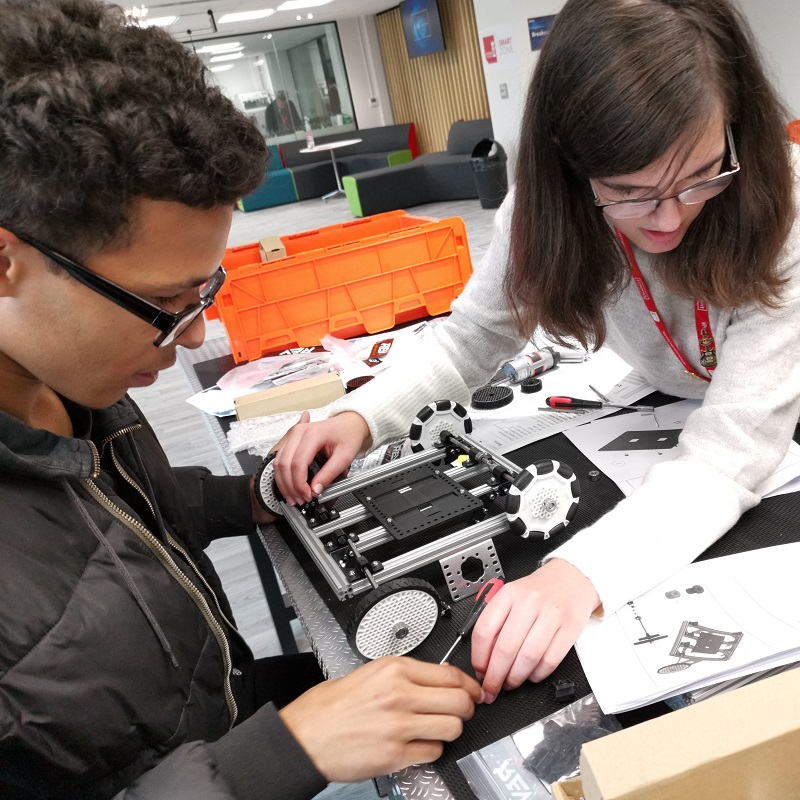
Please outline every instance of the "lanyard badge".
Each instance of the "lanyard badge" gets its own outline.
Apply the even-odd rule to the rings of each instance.
[[[630,266],[633,280],[657,328],[668,345],[681,363],[686,373],[692,377],[708,382],[712,379],[698,373],[675,343],[661,317],[636,260],[627,238],[622,232],[615,228],[615,233],[625,253]],[[695,299],[695,320],[701,365],[711,374],[717,365],[716,347],[710,324],[707,303]]]

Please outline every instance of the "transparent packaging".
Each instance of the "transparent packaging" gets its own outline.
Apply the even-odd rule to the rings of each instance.
[[[620,730],[621,726],[614,716],[603,714],[593,695],[589,694],[552,714],[459,760],[458,764],[476,796],[481,800],[516,800],[523,797],[527,800],[552,800],[550,784],[578,776],[581,744]]]

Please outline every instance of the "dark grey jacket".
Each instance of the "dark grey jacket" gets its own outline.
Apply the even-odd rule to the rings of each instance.
[[[235,727],[237,666],[253,658],[234,626],[226,597],[203,548],[216,537],[253,533],[247,478],[215,477],[202,468],[171,468],[154,435],[128,398],[102,412],[69,405],[76,438],[60,437],[0,413],[0,798],[119,798],[137,800],[309,798],[325,787],[325,782],[270,705]]]

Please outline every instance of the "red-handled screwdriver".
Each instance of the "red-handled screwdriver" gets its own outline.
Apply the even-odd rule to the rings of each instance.
[[[628,409],[646,412],[653,412],[655,407],[640,405],[623,405],[606,402],[598,400],[592,400],[582,399],[564,396],[552,396],[546,398],[545,402],[550,409],[563,410],[588,409],[616,408],[621,409]]]
[[[468,634],[476,623],[478,618],[483,611],[490,600],[502,587],[505,583],[500,579],[490,579],[484,585],[475,597],[475,605],[467,620],[459,631],[455,640],[445,655],[439,663],[443,664],[447,663],[457,646],[462,640],[464,636]]]

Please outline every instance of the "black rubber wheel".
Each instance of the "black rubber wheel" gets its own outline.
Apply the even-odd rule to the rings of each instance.
[[[472,407],[478,410],[492,410],[504,407],[512,402],[514,398],[513,391],[509,386],[496,386],[490,384],[479,388],[472,394],[471,403]]]
[[[386,655],[405,655],[417,647],[429,636],[446,607],[435,588],[425,581],[411,578],[401,578],[390,581],[365,595],[356,607],[346,630],[349,643],[365,660],[373,660]]]
[[[521,392],[524,394],[536,393],[542,389],[542,381],[538,378],[532,377],[523,380],[520,384]]]

